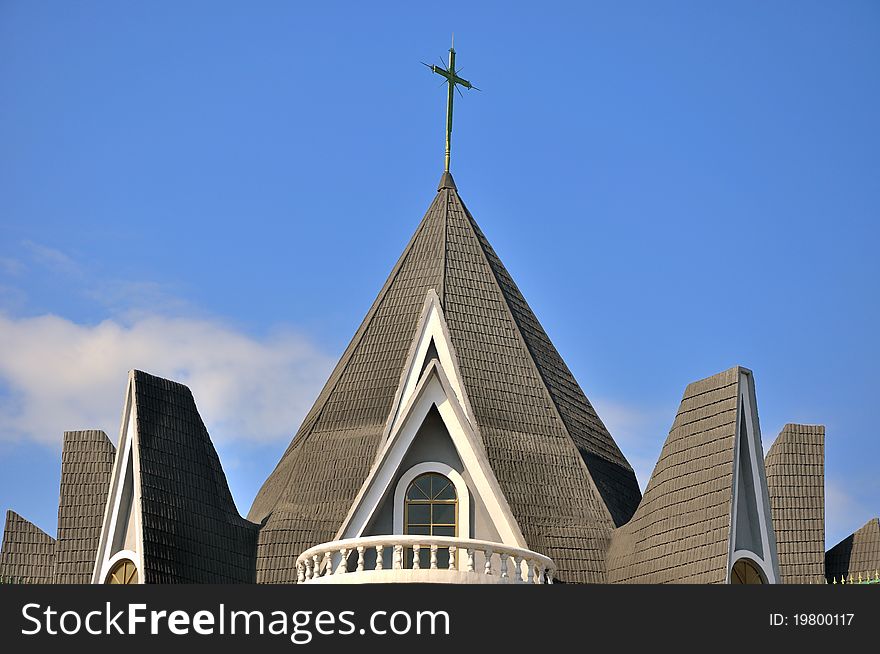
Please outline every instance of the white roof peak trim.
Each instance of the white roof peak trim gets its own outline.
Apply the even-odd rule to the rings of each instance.
[[[476,425],[473,412],[462,382],[457,357],[450,338],[448,328],[439,298],[434,289],[428,289],[422,310],[401,377],[383,433],[383,440],[386,440],[400,418],[404,409],[415,391],[419,381],[423,374],[422,368],[432,341],[436,349],[440,361],[467,419],[472,426]]]
[[[139,440],[137,426],[137,410],[135,398],[135,380],[133,369],[129,374],[124,403],[120,432],[97,553],[92,576],[92,584],[103,584],[112,567],[120,557],[120,552],[125,552],[124,558],[131,558],[138,569],[138,583],[144,583],[143,534],[141,509]],[[130,523],[119,521],[120,513],[127,506],[134,514],[135,550],[114,548],[114,543],[117,539],[117,532],[122,531],[124,535]],[[127,485],[129,468],[132,474],[129,488]]]
[[[748,369],[740,368],[737,408],[736,430],[734,442],[733,487],[731,502],[727,580],[728,584],[733,566],[740,558],[748,558],[760,567],[769,584],[781,583],[775,532],[771,514],[758,415],[753,373]],[[737,549],[737,526],[739,510],[746,510],[746,503],[754,501],[758,525],[751,525],[757,532],[763,556],[750,549]],[[743,489],[739,482],[740,472],[750,480]],[[748,498],[741,494],[752,491],[755,498]],[[742,449],[741,439],[746,440]]]
[[[393,491],[392,484],[405,456],[430,410],[436,406],[464,468],[475,487],[470,489],[471,493],[481,498],[503,543],[519,547],[527,547],[527,543],[492,470],[482,445],[466,415],[441,362],[434,360],[426,369],[409,399],[403,408],[339,530],[334,540],[361,536],[369,525],[385,498]]]

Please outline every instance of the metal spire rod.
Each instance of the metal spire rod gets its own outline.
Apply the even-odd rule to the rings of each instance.
[[[453,35],[452,46],[449,50],[449,58],[448,68],[445,69],[441,66],[424,64],[433,72],[443,76],[446,80],[448,88],[447,97],[446,144],[445,153],[445,172],[449,173],[450,167],[454,96],[456,89],[456,85],[469,89],[479,90],[468,81],[458,76],[455,66],[454,33]]]

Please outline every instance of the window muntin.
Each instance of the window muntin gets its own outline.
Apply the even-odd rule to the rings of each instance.
[[[735,563],[731,572],[730,584],[746,584],[753,585],[765,583],[764,577],[759,568],[750,559],[742,558]]]
[[[105,583],[110,584],[130,585],[139,583],[138,572],[136,565],[130,559],[121,559],[112,568],[108,575]]]
[[[404,535],[447,536],[454,537],[458,535],[458,497],[453,482],[442,474],[431,472],[416,477],[409,485],[404,499]],[[449,548],[437,548],[437,567],[444,568],[448,566],[449,556]],[[430,564],[430,547],[420,548],[419,559],[420,567],[427,568]],[[405,565],[412,568],[413,558],[412,548],[407,548]]]

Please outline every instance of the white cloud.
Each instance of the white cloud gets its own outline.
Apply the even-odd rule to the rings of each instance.
[[[117,436],[128,369],[136,368],[189,385],[213,439],[219,443],[244,440],[264,442],[291,438],[334,363],[305,337],[292,331],[279,331],[266,338],[254,338],[216,320],[139,314],[128,321],[109,319],[95,325],[84,325],[53,315],[25,318],[0,317],[0,440],[28,439],[48,444],[59,443],[64,429],[103,428],[114,441]]]
[[[66,275],[81,277],[84,273],[83,269],[80,264],[65,253],[57,249],[33,241],[25,240],[21,244],[26,252],[30,255],[31,260],[40,265],[47,268]]]

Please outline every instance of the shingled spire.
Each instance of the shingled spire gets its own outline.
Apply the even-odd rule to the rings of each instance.
[[[439,297],[459,361],[463,383],[473,405],[477,429],[492,469],[530,547],[554,558],[564,581],[596,582],[604,580],[604,551],[612,528],[629,520],[641,497],[634,473],[461,199],[450,174],[444,173],[434,200],[279,464],[261,489],[251,509],[249,520],[264,521],[258,551],[258,582],[294,582],[296,556],[309,547],[333,539],[374,461],[428,290],[433,289]]]

